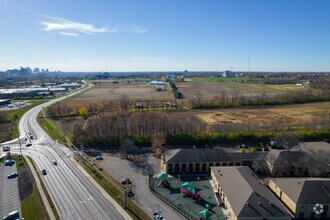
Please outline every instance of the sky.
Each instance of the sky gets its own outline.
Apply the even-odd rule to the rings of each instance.
[[[116,0],[93,0],[0,0],[0,71],[23,66],[46,68],[52,70],[73,71],[222,71],[231,68],[235,71],[323,71],[330,71],[330,0]]]

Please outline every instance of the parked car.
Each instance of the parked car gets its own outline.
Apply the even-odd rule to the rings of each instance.
[[[42,173],[43,175],[47,175],[47,173],[45,169],[42,169]]]
[[[29,143],[24,146],[28,147],[33,146],[31,145],[33,144]]]
[[[181,190],[182,194],[185,196],[191,197],[197,201],[200,201],[201,199],[201,197],[198,193],[194,194],[188,190]]]
[[[134,197],[134,195],[135,195],[131,189],[127,189],[129,190],[126,190],[126,193],[128,197]]]
[[[10,151],[10,147],[8,146],[4,146],[3,149],[4,153],[6,151]]]
[[[120,183],[124,185],[132,183],[130,182],[132,181],[128,178],[125,178],[121,179]]]
[[[12,212],[11,212],[7,215],[2,218],[2,220],[18,220],[20,219],[20,215],[18,211],[14,211]]]
[[[57,161],[55,160],[54,160],[51,162],[55,165],[57,165]]]
[[[15,178],[19,175],[16,173],[12,173],[8,175],[7,178],[10,179]]]
[[[98,156],[94,159],[99,160],[103,160],[103,157],[102,156]]]
[[[11,160],[6,160],[5,162],[5,166],[10,166],[14,164],[15,162],[16,161],[9,159]]]

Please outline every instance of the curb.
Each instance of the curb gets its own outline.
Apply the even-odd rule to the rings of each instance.
[[[47,211],[49,216],[51,220],[56,220],[55,214],[51,208],[50,204],[41,185],[41,181],[43,181],[44,180],[40,180],[38,175],[37,174],[33,165],[29,158],[25,155],[24,156],[24,157],[28,164],[30,168],[35,180],[41,196]],[[61,216],[57,206],[56,205],[53,198],[49,192],[49,195],[51,199],[60,218],[61,218]],[[44,181],[44,185],[47,190],[48,191],[49,191],[45,183]]]

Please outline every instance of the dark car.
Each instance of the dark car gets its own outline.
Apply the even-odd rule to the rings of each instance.
[[[31,145],[33,144],[29,143],[24,146],[28,147],[33,146]]]
[[[99,160],[103,160],[103,157],[102,156],[98,156],[94,159]]]
[[[4,148],[3,146],[3,151],[10,151],[10,147],[6,146]]]
[[[129,190],[126,190],[126,193],[128,197],[134,197],[134,195],[135,195],[131,189],[127,189]]]
[[[13,160],[6,160],[5,162],[5,166],[11,166],[16,162]]]
[[[8,175],[7,178],[10,179],[15,178],[19,175],[16,173],[12,173]]]
[[[120,183],[124,185],[132,183],[130,182],[132,181],[128,178],[125,178],[121,179]]]
[[[15,219],[16,220],[16,219],[20,219],[20,215],[18,211],[14,211],[10,213],[2,218],[2,220],[11,220]]]
[[[47,175],[47,173],[45,169],[43,169],[42,172],[43,175]]]

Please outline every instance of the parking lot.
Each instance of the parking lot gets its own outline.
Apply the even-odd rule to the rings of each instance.
[[[23,101],[21,102],[15,102],[11,104],[7,105],[2,105],[0,106],[0,110],[8,111],[12,110],[16,110],[21,108],[30,104],[28,101]]]
[[[226,219],[221,209],[217,204],[214,194],[213,190],[210,184],[210,177],[206,176],[199,176],[180,176],[180,178],[170,177],[166,179],[170,185],[168,187],[158,186],[160,181],[159,179],[155,178],[150,179],[150,187],[156,191],[156,193],[167,201],[174,205],[180,210],[187,213],[190,217],[194,219],[198,219],[199,215],[197,213],[209,207],[209,211],[212,213],[211,220],[224,220]],[[195,187],[196,192],[201,196],[201,200],[197,201],[190,197],[185,197],[180,191],[180,185],[181,185],[187,182],[191,184]]]
[[[18,177],[9,179],[8,180],[7,176],[12,173],[17,172],[16,165],[14,164],[11,166],[5,166],[4,163],[0,163],[0,216],[1,218],[5,215],[11,212],[16,210],[20,212],[20,201],[19,196],[18,181]]]
[[[121,158],[115,155],[103,154],[104,160],[98,163],[98,166],[103,168],[103,170],[119,180],[128,176],[135,186],[133,190],[135,197],[135,201],[145,212],[151,216],[156,210],[159,205],[162,210],[163,215],[167,220],[171,219],[180,220],[187,219],[178,213],[172,208],[162,201],[149,191],[148,186],[148,178],[142,169],[135,166],[129,161]],[[154,158],[151,154],[147,154],[148,160],[153,169],[155,173],[159,172],[160,168],[160,163],[158,159]]]

